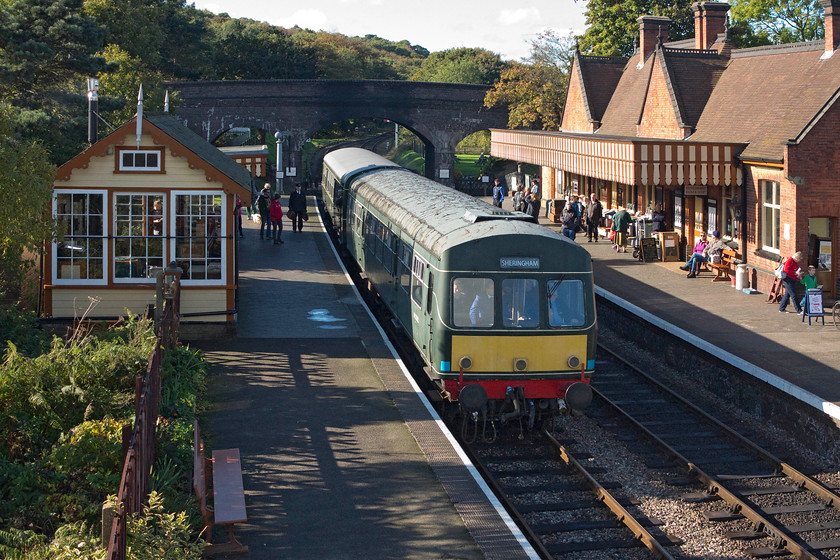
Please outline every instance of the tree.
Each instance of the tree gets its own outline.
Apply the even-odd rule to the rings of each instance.
[[[760,42],[783,43],[811,41],[821,39],[824,33],[823,10],[818,0],[731,0],[732,7],[730,13],[734,25],[747,27]],[[745,46],[749,46],[757,41],[748,41]]]
[[[694,20],[691,8],[692,0],[588,0],[585,14],[587,27],[586,31],[578,38],[581,51],[592,55],[629,57],[634,52],[634,42],[638,36],[639,30],[637,18],[643,15],[665,16],[672,20],[669,32],[669,40],[679,40],[692,37],[694,33]]]
[[[479,84],[486,85],[491,85],[497,81],[506,65],[497,54],[481,48],[466,48],[462,47],[431,53],[422,63],[420,68],[409,78],[414,81]]]
[[[0,100],[15,108],[10,114],[15,121],[14,130],[28,141],[42,140],[47,148],[54,163],[62,163],[79,152],[86,137],[85,92],[82,87],[84,77],[96,75],[106,67],[105,60],[95,54],[102,44],[104,31],[93,19],[81,13],[82,0],[5,0],[0,3]]]
[[[0,102],[0,199],[3,203],[0,207],[0,290],[12,285],[18,285],[29,264],[24,257],[24,251],[37,252],[44,242],[52,238],[53,228],[49,210],[52,193],[51,188],[56,169],[49,163],[47,151],[40,144],[18,139],[14,132],[15,121],[13,108]]]
[[[499,81],[485,98],[485,106],[492,107],[498,104],[507,104],[509,109],[508,126],[512,128],[534,128],[546,130],[555,130],[559,128],[562,118],[563,104],[573,57],[573,34],[561,39],[554,31],[547,31],[538,35],[531,45],[531,55],[520,63],[515,63],[503,72]]]

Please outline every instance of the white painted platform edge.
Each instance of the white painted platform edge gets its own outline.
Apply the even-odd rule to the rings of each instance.
[[[830,416],[834,419],[840,421],[840,407],[773,374],[692,334],[609,292],[595,285],[596,294],[625,309],[642,319],[672,334],[694,346],[713,355],[727,363],[734,366]]]

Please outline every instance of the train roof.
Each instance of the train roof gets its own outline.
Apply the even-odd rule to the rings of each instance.
[[[576,244],[554,232],[535,223],[534,218],[523,213],[502,210],[490,204],[397,166],[391,165],[376,165],[377,161],[385,159],[370,152],[359,154],[365,150],[348,148],[356,153],[339,154],[345,150],[338,150],[329,155],[341,156],[341,162],[348,167],[341,170],[352,177],[349,187],[385,215],[404,232],[437,257],[452,247],[484,237],[515,234],[539,237],[549,240],[567,242],[578,248]],[[351,169],[354,156],[359,156],[359,173],[354,173]],[[328,165],[333,163],[324,158]]]
[[[335,150],[330,152],[324,156],[324,162],[333,172],[342,184],[346,184],[356,176],[362,173],[382,168],[389,168],[406,169],[401,166],[373,152],[360,148],[351,147]]]

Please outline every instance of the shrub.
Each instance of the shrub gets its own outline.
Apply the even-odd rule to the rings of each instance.
[[[194,537],[186,512],[166,513],[160,494],[152,491],[146,506],[140,515],[130,518],[127,525],[128,538],[127,557],[132,560],[184,560],[199,559],[206,543]]]
[[[16,351],[27,357],[35,357],[48,350],[50,337],[41,330],[33,313],[27,313],[12,306],[0,305],[0,343],[0,348],[6,348],[10,342],[15,347]]]

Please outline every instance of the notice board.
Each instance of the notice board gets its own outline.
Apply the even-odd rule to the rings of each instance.
[[[668,262],[679,261],[679,234],[676,232],[661,232],[658,234],[660,237],[660,242],[662,249],[662,260]]]
[[[641,240],[641,257],[643,261],[647,263],[656,261],[658,260],[656,239],[652,237],[643,237]]]

